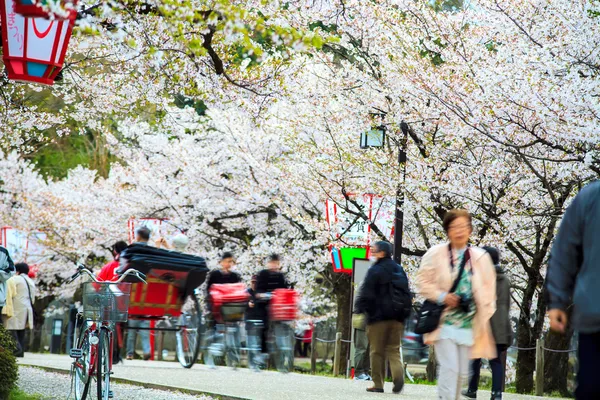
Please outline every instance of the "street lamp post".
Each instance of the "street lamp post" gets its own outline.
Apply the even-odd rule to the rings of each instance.
[[[406,153],[408,141],[408,132],[409,128],[407,122],[401,121],[400,128],[403,134],[403,137],[399,147],[398,160],[398,166],[400,174],[402,177],[402,182],[399,182],[397,186],[394,228],[394,260],[401,265],[403,229],[403,223],[404,215],[403,211],[405,198],[404,188],[406,179],[406,171],[407,155]]]

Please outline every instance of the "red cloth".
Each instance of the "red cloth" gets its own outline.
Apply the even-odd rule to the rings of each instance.
[[[311,321],[309,330],[305,331],[303,337],[303,343],[311,343],[312,337],[314,330],[314,325]]]
[[[113,261],[108,263],[104,266],[102,268],[98,274],[97,277],[98,280],[108,282],[115,281],[118,279],[118,275],[115,272],[119,265],[118,259]]]

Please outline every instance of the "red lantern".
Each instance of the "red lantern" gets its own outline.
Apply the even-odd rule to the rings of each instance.
[[[67,19],[72,17],[76,12],[76,7],[78,0],[16,0],[14,9],[16,13],[20,14],[26,17],[34,17],[49,18],[51,13],[53,15],[53,19]]]
[[[76,13],[72,13],[68,19],[50,19],[24,17],[14,11],[15,0],[0,0],[0,16],[2,27],[3,60],[10,80],[39,83],[52,86],[56,77],[62,68],[69,41],[75,21]]]

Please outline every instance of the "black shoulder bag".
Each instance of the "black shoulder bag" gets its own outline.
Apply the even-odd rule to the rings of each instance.
[[[423,334],[430,333],[437,329],[439,325],[442,313],[447,305],[439,305],[438,303],[426,300],[423,304],[418,313],[416,326],[414,330],[415,334]],[[455,291],[457,287],[466,264],[470,258],[470,253],[468,247],[460,265],[458,275],[448,293],[451,293]],[[450,247],[450,256],[452,269],[454,269],[454,265],[452,257],[452,251]]]

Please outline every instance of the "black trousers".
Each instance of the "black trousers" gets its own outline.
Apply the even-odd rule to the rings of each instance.
[[[598,359],[600,359],[600,332],[590,334],[579,333],[579,342],[578,355],[579,367],[577,375],[577,388],[575,394],[577,400],[591,400],[600,399],[600,379],[598,379]]]
[[[492,392],[502,392],[502,387],[504,376],[504,369],[502,363],[502,353],[506,351],[507,347],[506,345],[496,345],[498,355],[496,359],[489,360],[490,367],[492,371]],[[480,377],[481,359],[474,359],[471,363],[471,367],[469,383],[469,392],[476,392],[478,388]]]
[[[10,331],[14,338],[16,342],[17,347],[14,353],[16,357],[23,357],[24,355],[24,344],[25,330],[12,330]]]

